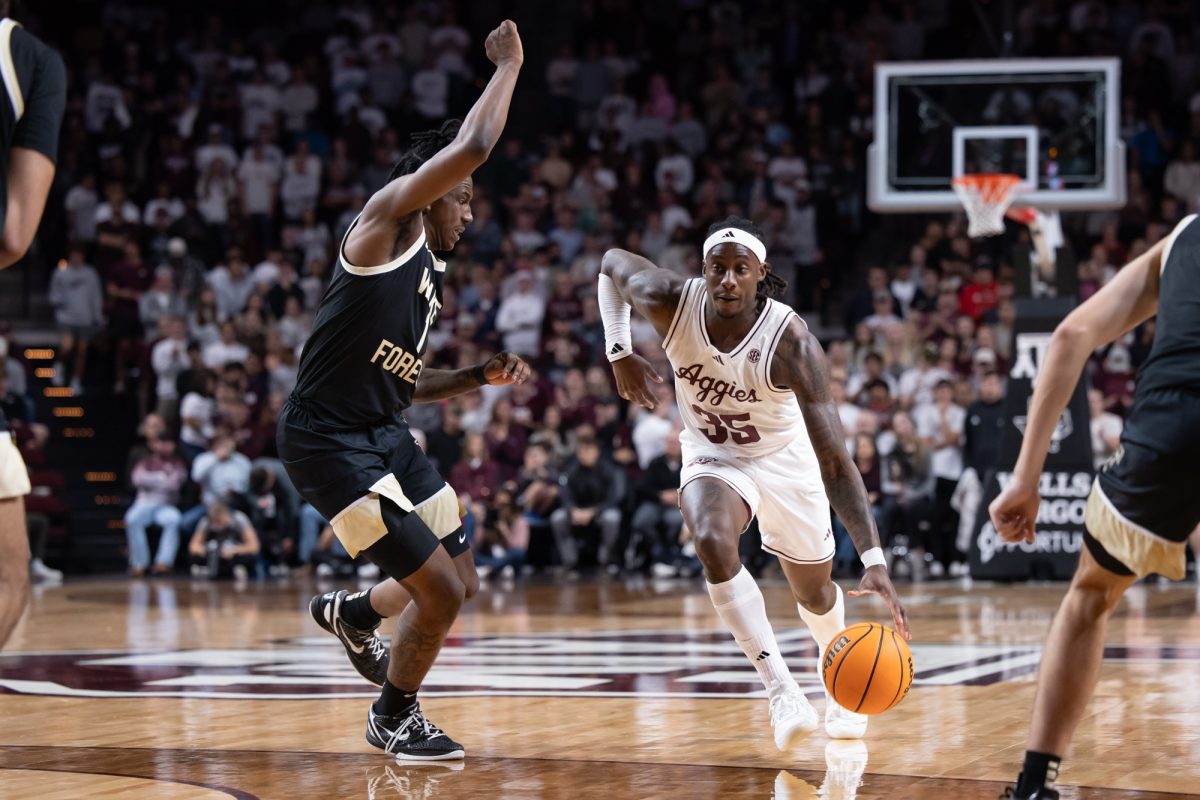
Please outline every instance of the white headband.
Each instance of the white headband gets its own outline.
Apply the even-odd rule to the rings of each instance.
[[[706,257],[715,246],[725,242],[734,242],[742,245],[756,255],[761,262],[766,262],[766,247],[758,238],[743,230],[736,228],[725,228],[715,232],[704,241],[702,257]]]

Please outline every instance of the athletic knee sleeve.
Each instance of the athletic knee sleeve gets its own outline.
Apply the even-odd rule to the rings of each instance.
[[[412,574],[425,563],[439,545],[439,541],[427,525],[417,514],[404,511],[386,497],[380,496],[381,517],[388,531],[383,537],[362,551],[375,564],[387,575],[400,581]]]

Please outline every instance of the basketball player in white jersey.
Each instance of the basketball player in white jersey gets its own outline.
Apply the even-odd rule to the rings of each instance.
[[[821,652],[845,628],[843,591],[830,579],[834,545],[829,512],[830,502],[846,525],[866,568],[861,584],[849,595],[878,594],[889,604],[899,633],[909,639],[906,616],[889,577],[861,477],[847,453],[837,408],[830,394],[827,365],[820,344],[790,307],[769,297],[787,284],[770,272],[761,232],[748,220],[732,217],[711,227],[703,247],[703,276],[689,280],[618,248],[603,257],[598,299],[606,334],[606,348],[621,396],[652,409],[657,404],[652,384],[662,380],[645,360],[633,353],[629,326],[632,305],[664,336],[664,348],[674,371],[677,402],[684,421],[680,508],[694,539],[716,610],[758,672],[768,693],[775,744],[784,751],[819,725],[818,715],[796,684],[780,654],[759,587],[739,561],[738,540],[753,518],[758,518],[764,549],[778,557],[802,616]],[[833,738],[862,738],[868,719],[826,699],[826,731]]]

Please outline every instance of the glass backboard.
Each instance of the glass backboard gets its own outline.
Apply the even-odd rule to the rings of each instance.
[[[875,139],[868,158],[868,203],[873,210],[883,212],[949,211],[962,208],[951,186],[951,179],[966,172],[1004,172],[1018,174],[1022,180],[1017,203],[1045,209],[1072,210],[1111,208],[1125,204],[1125,149],[1118,135],[1119,63],[1116,59],[1088,58],[880,63],[875,70]]]

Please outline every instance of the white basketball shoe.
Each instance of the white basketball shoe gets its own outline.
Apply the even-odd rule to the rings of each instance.
[[[837,704],[832,698],[827,695],[827,699],[824,718],[826,733],[832,739],[862,739],[865,735],[869,719],[867,715],[852,712]]]
[[[771,697],[769,703],[771,722],[773,728],[775,744],[779,750],[786,751],[792,747],[817,728],[820,720],[816,710],[797,686],[793,682],[789,687],[782,689]]]

